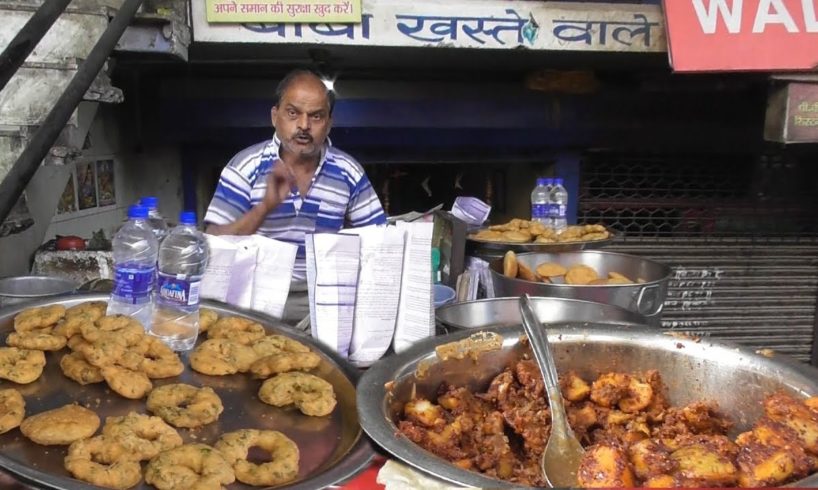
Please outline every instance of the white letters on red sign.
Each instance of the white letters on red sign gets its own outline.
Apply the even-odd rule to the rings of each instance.
[[[741,32],[742,26],[742,13],[744,4],[744,0],[692,0],[693,6],[703,33],[708,34],[716,34],[720,18],[724,24],[728,33],[737,34]],[[753,33],[764,33],[768,25],[781,25],[790,33],[797,33],[801,32],[798,25],[793,17],[784,0],[759,0],[758,7],[755,14],[752,30]],[[818,17],[816,13],[816,0],[801,0],[804,27],[804,31],[808,33],[818,33]]]

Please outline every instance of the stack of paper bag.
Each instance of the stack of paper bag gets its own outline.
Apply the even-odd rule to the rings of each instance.
[[[201,297],[224,302],[238,307],[262,312],[278,318],[282,317],[289,290],[297,250],[297,246],[258,235],[242,236],[223,236],[206,235],[209,251],[209,260],[202,282]]]
[[[396,352],[400,352],[419,340],[432,336],[434,332],[434,313],[432,289],[431,246],[434,223],[427,222],[412,223],[398,222],[393,226],[373,226],[343,231],[339,234],[315,234],[307,236],[306,244],[307,272],[312,335],[358,366],[368,366],[381,358],[391,345]]]

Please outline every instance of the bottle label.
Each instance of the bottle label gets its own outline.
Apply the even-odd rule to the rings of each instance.
[[[157,302],[171,306],[194,306],[199,304],[199,296],[201,281],[201,276],[194,276],[166,274],[159,272],[157,284]]]
[[[532,219],[539,219],[547,217],[547,213],[548,205],[546,204],[532,204],[531,213]]]
[[[134,304],[142,304],[150,302],[154,285],[155,273],[155,267],[136,267],[124,265],[115,267],[115,281],[113,294],[119,302]]]

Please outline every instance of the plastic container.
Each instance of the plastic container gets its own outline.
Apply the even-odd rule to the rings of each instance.
[[[566,216],[569,197],[567,190],[563,185],[563,178],[556,178],[550,193],[550,224],[558,234],[567,228],[567,216]]]
[[[153,317],[153,306],[152,295],[154,288],[158,250],[158,243],[148,224],[148,208],[136,205],[129,207],[128,220],[115,235],[112,241],[112,248],[114,267],[114,285],[107,311],[109,315],[120,314],[129,316],[139,321],[148,331]]]
[[[197,339],[199,327],[199,294],[201,282],[208,261],[208,251],[204,235],[196,229],[196,215],[192,212],[181,212],[179,225],[172,229],[159,248],[159,262],[157,282],[156,309],[150,334],[159,338],[174,350],[183,351],[192,349]]]
[[[160,245],[169,232],[167,221],[158,211],[158,198],[151,196],[140,198],[140,204],[149,210],[148,222]]]
[[[542,178],[537,178],[536,185],[531,194],[531,221],[537,221],[546,225],[548,220],[548,211],[550,191],[547,182],[548,179]]]
[[[450,303],[455,300],[456,294],[455,290],[448,286],[441,284],[434,284],[433,287],[434,300],[434,304],[435,308],[437,308]]]

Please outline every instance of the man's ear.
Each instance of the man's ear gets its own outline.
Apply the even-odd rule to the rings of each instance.
[[[271,123],[273,127],[274,129],[275,127],[275,122],[277,114],[277,110],[278,110],[277,106],[273,106],[271,109],[270,116],[271,114]]]

